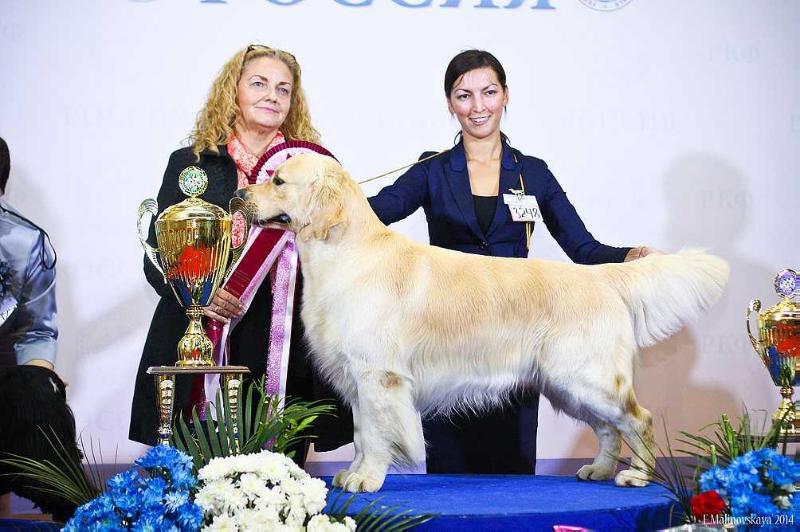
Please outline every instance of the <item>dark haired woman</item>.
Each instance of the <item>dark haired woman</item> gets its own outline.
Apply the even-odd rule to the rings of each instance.
[[[500,129],[500,121],[509,99],[505,72],[499,61],[489,52],[469,49],[452,58],[445,73],[444,88],[449,111],[458,119],[461,129],[459,142],[450,150],[416,165],[370,200],[370,204],[383,223],[390,224],[405,218],[421,207],[425,210],[431,244],[464,252],[502,257],[527,257],[532,220],[515,221],[503,195],[511,189],[535,197],[542,219],[550,232],[568,256],[576,263],[593,264],[634,260],[655,251],[650,248],[611,247],[598,242],[587,229],[544,161],[524,154],[511,147]],[[428,444],[427,467],[428,473],[533,473],[535,468],[536,432],[538,420],[538,392],[521,390],[513,395],[508,405],[479,413],[458,413],[447,418],[435,418],[422,422]],[[430,157],[434,152],[427,152],[420,159]]]

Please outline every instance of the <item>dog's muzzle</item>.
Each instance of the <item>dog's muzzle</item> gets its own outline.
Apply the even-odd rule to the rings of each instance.
[[[266,220],[266,223],[275,223],[283,225],[287,225],[291,223],[291,218],[286,214],[281,214]]]
[[[279,215],[275,216],[268,219],[260,218],[256,220],[257,224],[262,226],[270,224],[274,224],[287,225],[291,223],[291,219],[288,215],[284,214]],[[235,191],[234,196],[245,201],[250,201],[248,197],[250,195],[245,188]]]

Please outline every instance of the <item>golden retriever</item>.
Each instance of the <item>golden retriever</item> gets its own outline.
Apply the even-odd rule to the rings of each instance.
[[[299,155],[280,166],[271,181],[242,190],[239,195],[256,204],[260,224],[279,219],[296,234],[304,278],[302,314],[316,365],[353,409],[355,458],[349,468],[338,473],[333,483],[351,492],[379,490],[391,463],[422,463],[426,453],[419,415],[501,403],[515,386],[532,386],[546,396],[555,408],[589,424],[599,439],[599,453],[592,464],[581,467],[576,476],[588,480],[608,479],[615,473],[622,435],[634,450],[631,467],[615,476],[617,485],[644,486],[650,480],[644,471],[654,458],[651,414],[637,403],[633,388],[634,360],[638,349],[668,337],[689,319],[718,300],[728,279],[728,266],[722,259],[698,252],[651,256],[629,263],[587,266],[539,260],[480,256],[419,244],[385,227],[374,214],[359,187],[333,158],[316,155]]]

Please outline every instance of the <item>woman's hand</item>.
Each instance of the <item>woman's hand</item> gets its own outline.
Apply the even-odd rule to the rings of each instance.
[[[651,254],[656,255],[664,253],[658,249],[646,246],[639,246],[631,249],[625,257],[624,262],[628,262],[632,261],[637,260]]]
[[[41,359],[34,359],[25,363],[25,365],[37,366],[46,368],[52,371],[54,370],[54,364],[49,361]]]
[[[203,309],[203,315],[209,318],[217,320],[226,323],[232,319],[241,317],[244,313],[244,307],[238,298],[237,298],[222,288],[218,288],[210,304]]]

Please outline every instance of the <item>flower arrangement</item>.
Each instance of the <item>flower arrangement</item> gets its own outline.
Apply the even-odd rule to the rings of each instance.
[[[750,451],[737,457],[726,467],[713,467],[701,474],[699,481],[699,488],[702,492],[693,496],[691,501],[693,516],[701,521],[720,516],[726,513],[732,517],[753,519],[770,516],[775,524],[792,524],[796,515],[800,525],[800,504],[795,507],[793,495],[800,483],[800,464],[769,447]]]
[[[689,447],[679,452],[695,459],[692,465],[676,460],[671,445],[667,443],[666,461],[648,471],[655,482],[667,488],[682,511],[683,521],[690,524],[733,526],[756,526],[760,529],[783,529],[788,526],[800,526],[800,499],[795,499],[794,494],[800,487],[800,464],[776,450],[779,445],[781,420],[774,422],[771,428],[762,436],[752,434],[750,416],[746,412],[740,419],[737,428],[725,414],[715,423],[701,429],[701,435],[681,431],[682,437],[679,441]],[[711,428],[714,432],[709,436],[703,435],[702,431]]]
[[[302,530],[304,526],[309,531],[335,531],[348,532],[356,529],[356,522],[348,516],[339,521],[321,513],[326,505],[327,488],[322,480],[310,476],[286,456],[265,450],[258,453],[212,459],[198,474],[201,486],[194,500],[203,509],[204,521],[208,530]]]
[[[174,530],[186,531],[198,529],[202,521],[202,510],[192,499],[192,491],[198,482],[192,473],[192,461],[190,457],[175,448],[161,445],[154,447],[135,462],[144,472],[144,476],[137,467],[113,476],[107,483],[107,491],[78,508],[74,516],[69,520],[64,529],[68,532],[90,530],[125,530],[130,529],[159,531]]]
[[[65,527],[66,531],[91,530],[146,530],[150,531],[219,530],[273,530],[323,532],[352,532],[358,527],[364,530],[402,531],[429,521],[434,515],[415,515],[397,506],[379,506],[377,498],[351,517],[345,515],[355,497],[341,501],[342,490],[335,490],[336,496],[328,502],[328,489],[322,480],[311,477],[292,461],[289,447],[300,438],[318,416],[327,414],[332,407],[317,402],[285,401],[265,393],[262,382],[249,384],[242,414],[234,428],[226,393],[218,392],[216,405],[207,405],[204,420],[192,411],[191,425],[181,416],[175,426],[172,442],[175,446],[157,446],[135,461],[136,467],[110,478],[102,491],[98,471],[88,463],[89,475],[84,472],[84,466],[69,457],[57,437],[45,436],[60,458],[60,463],[41,462],[23,457],[14,457],[0,461],[17,469],[20,475],[41,481],[44,491],[62,496],[79,507]]]

